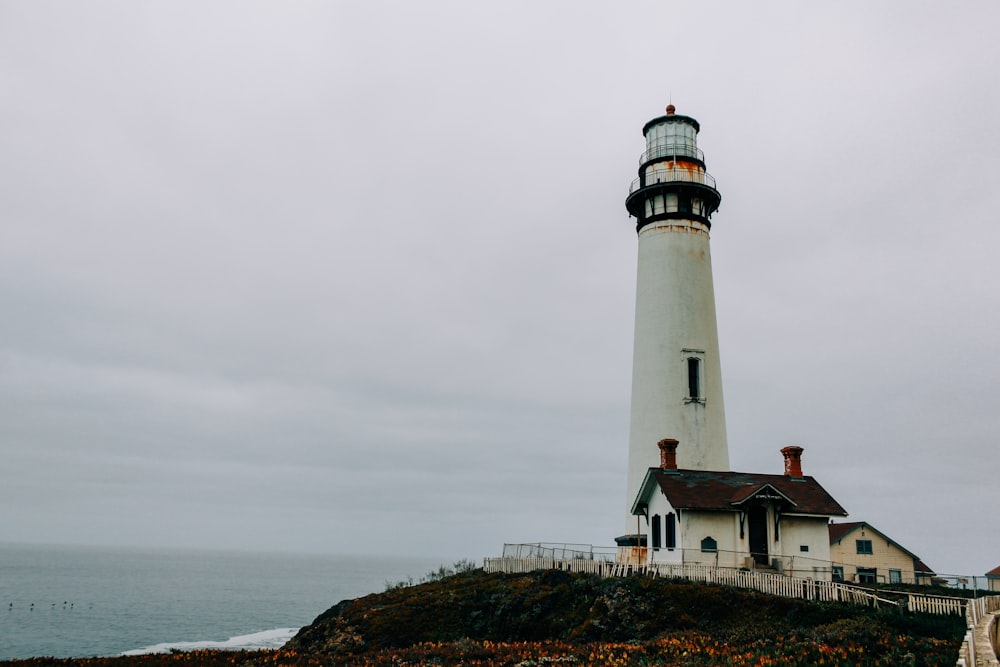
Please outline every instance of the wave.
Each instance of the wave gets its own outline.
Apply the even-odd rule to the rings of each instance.
[[[298,632],[299,628],[278,628],[260,632],[233,637],[223,641],[213,641],[209,640],[197,641],[162,643],[123,652],[120,656],[132,656],[148,654],[167,653],[174,651],[188,651],[212,649],[217,650],[251,650],[274,649],[279,648],[288,641]]]

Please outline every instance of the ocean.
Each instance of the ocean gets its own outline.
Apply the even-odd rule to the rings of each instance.
[[[372,557],[298,554],[23,545],[0,544],[0,660],[43,656],[62,657],[108,656],[203,648],[254,649],[279,647],[300,628],[340,600],[383,591],[387,583],[419,577],[445,563],[438,559],[379,556]]]

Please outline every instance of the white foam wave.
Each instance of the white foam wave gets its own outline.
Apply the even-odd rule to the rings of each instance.
[[[299,628],[277,628],[270,630],[233,637],[223,641],[213,641],[209,640],[182,642],[163,643],[123,652],[121,656],[129,656],[162,653],[168,653],[172,651],[188,651],[212,649],[219,650],[258,650],[279,648],[289,640],[298,632]]]

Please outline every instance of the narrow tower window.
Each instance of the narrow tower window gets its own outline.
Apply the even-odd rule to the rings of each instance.
[[[652,540],[652,549],[659,549],[661,546],[661,518],[659,514],[653,515],[651,524]]]
[[[701,387],[701,359],[694,357],[689,357],[687,360],[688,384],[688,395],[691,400],[699,400],[702,398]]]

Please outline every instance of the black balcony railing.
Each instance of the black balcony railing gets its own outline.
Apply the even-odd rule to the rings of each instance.
[[[629,195],[644,186],[658,183],[679,182],[698,183],[716,189],[716,180],[710,175],[704,172],[685,168],[673,168],[669,169],[655,169],[644,178],[636,178],[629,187]]]

